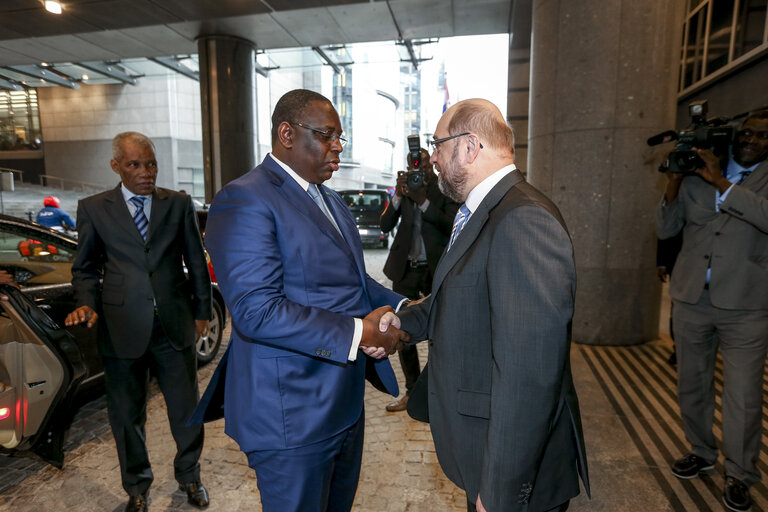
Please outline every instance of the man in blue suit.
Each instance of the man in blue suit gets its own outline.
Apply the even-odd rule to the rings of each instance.
[[[203,398],[199,411],[214,409],[215,397],[222,398],[227,432],[239,445],[256,473],[264,511],[333,512],[351,510],[359,476],[363,442],[363,395],[366,376],[379,388],[397,397],[397,384],[388,359],[373,360],[393,351],[405,334],[393,328],[386,333],[379,332],[378,321],[384,309],[366,317],[374,308],[397,307],[404,298],[375,282],[365,271],[361,242],[353,219],[341,197],[322,185],[338,168],[344,140],[338,115],[328,98],[308,90],[293,90],[279,99],[272,117],[272,151],[258,167],[225,186],[214,199],[208,217],[206,241],[218,281],[232,316],[233,329],[229,349]]]

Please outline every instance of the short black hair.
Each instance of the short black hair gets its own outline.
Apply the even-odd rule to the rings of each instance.
[[[768,109],[763,109],[761,110],[755,111],[749,114],[742,124],[746,123],[748,120],[753,119],[757,119],[764,120],[768,119]]]
[[[278,137],[277,132],[279,125],[283,122],[287,122],[291,123],[296,122],[300,119],[311,102],[316,101],[321,101],[326,102],[332,105],[331,101],[324,96],[314,91],[303,89],[295,89],[284,94],[278,101],[274,109],[272,116],[272,127],[271,131],[272,143],[276,143]]]

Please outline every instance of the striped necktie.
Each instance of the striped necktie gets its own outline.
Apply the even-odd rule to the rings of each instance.
[[[470,211],[465,204],[462,204],[459,209],[455,217],[452,231],[450,240],[448,246],[448,250],[450,249],[458,235],[461,231],[466,223],[470,215]]]
[[[133,216],[133,220],[140,234],[145,241],[147,236],[149,222],[144,212],[144,202],[147,198],[140,196],[134,196],[129,200],[135,207],[135,212]]]

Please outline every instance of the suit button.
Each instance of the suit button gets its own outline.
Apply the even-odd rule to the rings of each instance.
[[[144,250],[145,253],[149,253],[149,248],[147,247],[145,247]]]
[[[710,258],[709,255],[705,255],[704,258],[706,260],[708,260]]]
[[[316,349],[315,353],[317,354],[315,355],[321,356],[323,355],[323,351],[320,349]]]
[[[716,235],[714,236],[718,236],[722,233],[718,232],[713,233]]]
[[[151,278],[153,276],[153,272],[149,272],[149,277]]]
[[[434,342],[433,341],[429,341],[429,346],[431,346],[429,347],[434,346]]]

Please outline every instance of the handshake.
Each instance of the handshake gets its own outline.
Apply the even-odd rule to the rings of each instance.
[[[360,348],[366,355],[379,359],[383,358],[393,353],[401,348],[403,342],[410,341],[411,337],[407,332],[400,330],[400,320],[394,313],[394,309],[388,305],[374,310],[363,319],[363,332],[360,344]]]

